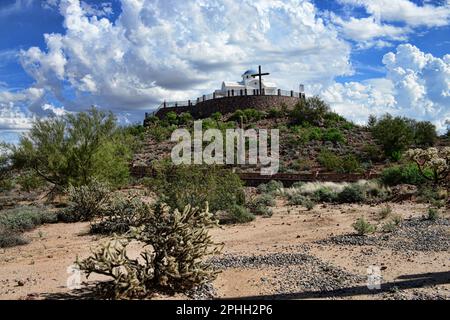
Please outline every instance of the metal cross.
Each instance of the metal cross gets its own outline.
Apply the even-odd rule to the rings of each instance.
[[[262,76],[269,75],[271,74],[269,73],[262,73],[261,70],[261,65],[259,65],[259,72],[256,74],[250,75],[253,77],[259,77],[259,95],[262,95]]]

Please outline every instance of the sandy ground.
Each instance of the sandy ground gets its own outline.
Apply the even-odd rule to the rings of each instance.
[[[244,255],[265,255],[273,253],[305,253],[352,274],[367,277],[367,267],[374,265],[382,268],[383,286],[388,283],[390,290],[375,290],[368,292],[364,282],[357,283],[343,291],[335,292],[326,292],[318,295],[303,291],[296,292],[295,288],[286,288],[286,293],[277,283],[288,269],[292,271],[292,266],[249,268],[227,268],[220,273],[214,285],[218,298],[287,298],[298,299],[321,298],[366,299],[407,298],[429,297],[433,295],[446,299],[450,299],[450,251],[400,251],[378,246],[366,245],[359,246],[315,243],[316,241],[334,236],[353,232],[351,225],[358,217],[364,216],[374,223],[380,223],[377,213],[380,207],[364,205],[319,205],[310,212],[300,207],[288,207],[279,201],[274,216],[267,218],[258,217],[255,221],[243,225],[227,226],[211,231],[214,239],[225,244],[223,254]],[[77,223],[73,224],[58,224],[42,226],[26,235],[32,239],[28,245],[0,250],[0,299],[27,299],[65,298],[71,291],[67,289],[68,269],[73,263],[76,257],[85,258],[98,243],[108,239],[88,234],[89,223]],[[423,215],[426,211],[426,206],[413,203],[391,204],[394,212],[406,218]],[[302,278],[303,271],[300,264],[295,271],[296,278],[294,282]],[[392,290],[393,283],[402,289],[402,295],[398,296],[396,290]]]

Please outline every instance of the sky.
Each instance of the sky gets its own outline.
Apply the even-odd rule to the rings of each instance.
[[[269,80],[285,90],[298,90],[300,84],[305,84],[306,95],[320,95],[337,112],[357,123],[364,124],[370,114],[381,116],[385,113],[432,121],[442,133],[450,119],[450,0],[269,0],[49,0],[0,0],[0,141],[17,142],[18,136],[29,129],[36,118],[58,116],[87,109],[92,105],[115,112],[122,124],[142,122],[145,113],[154,109],[164,100],[171,101],[192,99],[220,88],[222,80],[238,81],[244,71],[262,65],[265,72],[270,72]]]

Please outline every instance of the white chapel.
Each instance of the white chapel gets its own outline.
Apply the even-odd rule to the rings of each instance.
[[[277,88],[276,84],[266,81],[257,76],[258,72],[254,70],[246,70],[242,75],[242,81],[238,82],[228,81],[224,81],[220,90],[216,90],[215,93],[219,95],[228,95],[228,92],[234,91],[236,95],[239,95],[240,91],[247,89],[248,94],[251,95],[255,91],[260,89],[260,80],[261,82],[261,87],[267,95],[275,95],[277,92]]]

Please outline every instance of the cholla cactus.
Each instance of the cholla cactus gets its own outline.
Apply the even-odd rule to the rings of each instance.
[[[183,211],[173,210],[163,204],[158,204],[154,208],[150,219],[142,226],[133,228],[122,238],[117,238],[101,247],[89,258],[77,263],[88,275],[95,273],[107,276],[113,279],[105,284],[99,284],[100,288],[106,289],[107,296],[113,298],[131,298],[147,296],[156,291],[169,292],[184,292],[210,281],[216,277],[217,271],[202,259],[209,255],[219,253],[220,247],[212,241],[208,231],[211,227],[216,226],[217,222],[208,210],[201,210],[187,206]],[[144,246],[139,259],[132,259],[127,256],[126,249],[130,240],[137,240],[143,242]]]
[[[446,180],[450,173],[450,147],[446,147],[441,150],[436,149],[438,148],[418,149],[412,149],[408,150],[406,154],[408,158],[416,163],[422,175],[427,179],[434,182],[436,185]],[[426,174],[427,169],[432,172],[432,176]]]

